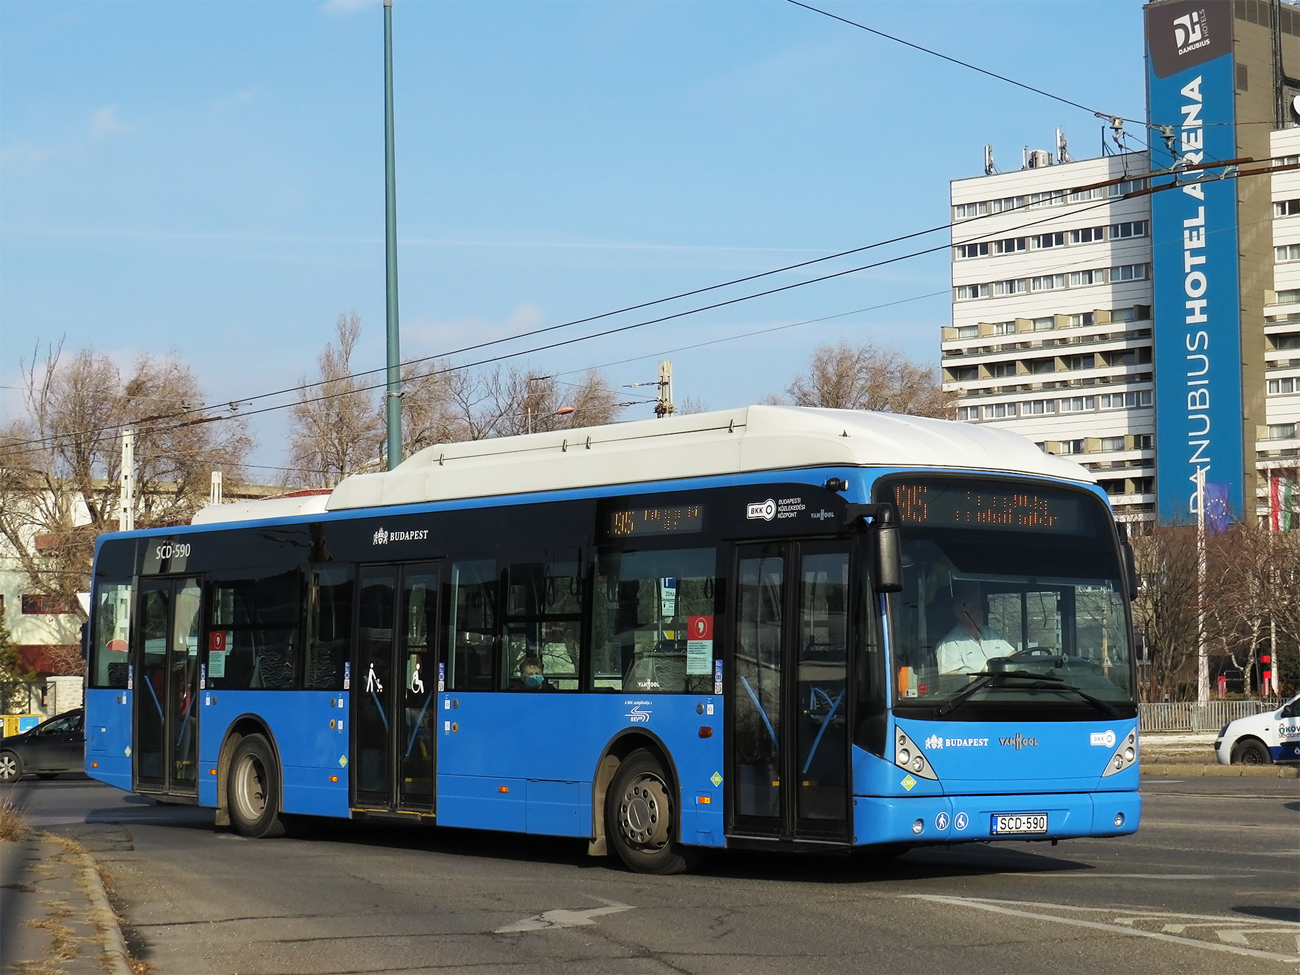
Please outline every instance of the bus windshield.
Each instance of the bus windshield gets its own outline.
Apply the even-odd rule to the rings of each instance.
[[[889,482],[881,496],[895,501],[901,523],[904,591],[890,597],[895,705],[936,707],[959,718],[972,718],[980,705],[1050,707],[1061,705],[1113,714],[1113,706],[1133,701],[1132,670],[1122,572],[1109,513],[1099,498],[1076,489],[959,478],[914,478]]]

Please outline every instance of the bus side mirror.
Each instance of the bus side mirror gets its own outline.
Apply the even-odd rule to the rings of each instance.
[[[873,589],[878,593],[890,593],[903,591],[903,581],[900,534],[893,505],[883,502],[878,508],[870,530],[870,542]]]
[[[1134,601],[1138,598],[1140,589],[1140,579],[1136,569],[1134,550],[1128,538],[1122,538],[1121,543],[1126,581],[1129,600]]]

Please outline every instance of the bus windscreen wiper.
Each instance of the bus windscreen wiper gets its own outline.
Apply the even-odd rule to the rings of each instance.
[[[1037,682],[1047,682],[1059,685],[1063,679],[1058,676],[1021,670],[1007,671],[987,672],[980,675],[958,693],[947,703],[936,710],[936,717],[943,717],[961,705],[977,691],[985,687],[1001,686],[1007,679],[1026,680]]]
[[[1090,694],[1075,686],[1066,684],[1053,685],[1052,690],[1056,690],[1072,692],[1112,719],[1117,719],[1121,717],[1117,709],[1109,703]]]

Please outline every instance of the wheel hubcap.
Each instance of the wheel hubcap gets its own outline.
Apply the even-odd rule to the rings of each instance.
[[[252,757],[248,757],[242,763],[235,778],[237,799],[242,810],[251,818],[256,819],[264,812],[266,803],[264,773],[261,763]]]
[[[667,789],[662,781],[654,776],[648,774],[639,777],[631,784],[620,802],[620,829],[630,845],[651,849],[661,848],[667,843],[669,828],[669,805]]]
[[[0,780],[7,781],[15,777],[16,769],[16,763],[12,758],[5,756],[0,759]]]

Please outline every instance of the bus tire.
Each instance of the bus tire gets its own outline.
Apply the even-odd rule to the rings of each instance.
[[[285,829],[279,809],[280,775],[274,754],[266,738],[259,734],[251,734],[241,739],[232,756],[227,784],[228,805],[231,821],[239,833],[250,838],[272,838],[284,835]]]
[[[676,836],[679,827],[671,780],[654,754],[646,749],[639,749],[628,755],[620,765],[607,795],[606,830],[620,859],[634,872],[662,875],[684,873],[698,862],[698,852],[682,846]]]
[[[18,781],[24,773],[22,759],[16,754],[9,751],[0,752],[0,782],[9,783]]]
[[[1268,749],[1260,740],[1253,738],[1246,738],[1236,743],[1233,748],[1231,758],[1232,764],[1253,765],[1267,765],[1272,764],[1272,758]]]

